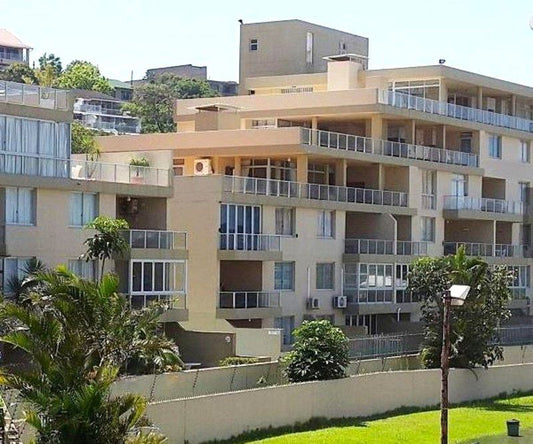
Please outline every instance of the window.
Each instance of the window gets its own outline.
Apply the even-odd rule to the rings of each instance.
[[[251,39],[249,45],[249,50],[252,51],[257,51],[258,49],[258,40],[256,39]]]
[[[309,32],[307,32],[306,41],[306,63],[308,64],[312,64],[313,62],[313,33]]]
[[[335,216],[334,211],[320,211],[318,215],[318,237],[329,238],[333,238],[335,234]]]
[[[436,172],[431,170],[422,170],[422,198],[423,208],[428,209],[435,209],[436,205],[435,191],[436,189]]]
[[[290,236],[294,235],[295,220],[294,219],[295,210],[291,208],[276,208],[275,213],[275,218],[276,234],[281,235],[285,235]]]
[[[261,207],[257,206],[226,204],[221,204],[220,221],[220,248],[224,250],[256,250],[261,248],[260,244],[261,240],[259,235],[261,232]]]
[[[6,223],[10,224],[31,225],[35,225],[35,190],[30,188],[14,188],[8,187],[6,190]]]
[[[489,135],[489,140],[488,138],[489,146],[488,144],[489,152],[489,156],[492,158],[502,159],[502,140],[501,136],[493,135]]]
[[[521,162],[525,163],[529,163],[530,161],[530,146],[529,142],[525,141],[521,141],[520,144],[520,158]]]
[[[316,290],[323,289],[330,289],[330,290],[334,289],[334,277],[335,263],[317,263],[316,266]]]
[[[93,193],[85,193],[75,192],[71,194],[70,203],[70,226],[83,226],[92,221],[97,215],[97,195]]]
[[[429,217],[421,217],[421,241],[435,242],[435,218]]]
[[[88,261],[77,259],[79,260],[68,260],[68,266],[69,270],[81,278],[94,281],[95,280],[96,272],[95,272],[97,264],[96,261]]]
[[[294,339],[292,333],[295,327],[295,320],[294,316],[288,316],[284,317],[274,318],[274,328],[282,329],[282,345],[289,345],[293,343]]]
[[[468,196],[468,176],[461,174],[455,174],[452,178],[452,195],[458,197]]]
[[[294,262],[277,262],[274,266],[274,286],[276,290],[294,290],[294,278],[295,266]]]
[[[10,281],[15,278],[22,279],[25,277],[24,269],[25,269],[28,262],[29,258],[4,258],[3,284],[4,292],[6,293],[10,293]]]

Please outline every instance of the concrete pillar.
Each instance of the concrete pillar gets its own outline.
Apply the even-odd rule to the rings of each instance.
[[[335,163],[335,185],[345,187],[347,182],[347,163],[346,159],[337,159]]]
[[[415,120],[412,120],[407,122],[406,129],[406,142],[411,144],[415,144],[416,131],[416,127]]]
[[[308,159],[307,155],[299,155],[296,157],[297,171],[297,182],[303,183],[307,183],[308,181]]]
[[[318,128],[318,117],[314,116],[316,117],[312,117],[311,122],[311,129],[313,130],[311,134],[311,142],[313,145],[317,145],[318,140],[318,136],[317,132]]]
[[[241,161],[241,157],[235,157],[234,160],[234,166],[233,175],[236,176],[241,176],[242,174]]]
[[[492,221],[493,238],[492,242],[493,246],[493,252],[494,252],[496,248],[497,238],[497,223],[495,219],[494,221]]]
[[[515,116],[516,116],[516,104],[517,106],[516,99],[516,95],[512,94],[514,95],[511,95],[511,104],[510,115]]]
[[[438,100],[441,102],[447,103],[448,99],[448,91],[447,86],[441,79],[440,82],[439,92],[439,96]]]
[[[440,146],[444,149],[446,149],[446,125],[442,125],[442,132],[441,139],[442,145]]]
[[[478,109],[483,109],[483,88],[480,86],[478,86],[477,89],[477,104],[476,104]]]
[[[378,189],[380,190],[384,190],[385,180],[385,168],[383,164],[379,164],[378,167]]]
[[[241,119],[240,122],[240,129],[242,130],[247,129],[247,123],[246,119]]]
[[[384,131],[383,119],[381,115],[373,115],[371,119],[371,133],[370,137],[374,138],[375,139],[385,139],[384,134],[383,135]]]

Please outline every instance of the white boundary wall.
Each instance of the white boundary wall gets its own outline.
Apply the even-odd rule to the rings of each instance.
[[[387,412],[404,406],[423,407],[438,405],[440,398],[440,370],[411,370],[357,375],[346,379],[277,386],[153,403],[148,406],[147,414],[154,423],[169,439],[170,443],[182,443],[186,441],[192,444],[214,439],[226,439],[245,431],[272,426],[277,427],[306,421],[313,417],[363,417]],[[533,364],[515,364],[475,370],[455,369],[450,370],[450,401],[455,403],[488,398],[505,392],[510,393],[517,390],[526,391],[533,389]]]

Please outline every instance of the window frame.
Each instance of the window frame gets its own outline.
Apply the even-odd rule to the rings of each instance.
[[[74,191],[70,193],[69,204],[69,227],[78,228],[84,227],[88,223],[92,222],[99,214],[99,208],[98,193]],[[75,195],[81,195],[81,214],[76,214],[76,218],[80,217],[79,218],[80,224],[76,223],[79,221],[72,221],[73,211],[72,207],[73,203],[73,199]],[[90,220],[85,218],[84,211],[85,206],[84,201],[88,196],[92,196],[94,198],[93,205],[93,216]]]
[[[252,52],[258,51],[258,39],[256,38],[249,40],[249,51]]]
[[[21,187],[5,187],[6,192],[5,203],[5,221],[6,225],[25,226],[36,226],[37,212],[37,191],[35,188]],[[28,191],[30,195],[30,222],[20,222],[20,201],[21,191]],[[9,210],[9,205],[14,202],[8,198],[9,194],[8,190],[15,190],[16,196],[14,203],[15,203],[15,209],[16,221],[8,221],[8,216],[11,212]]]
[[[295,237],[295,215],[296,213],[295,208],[283,207],[275,207],[275,234],[280,236]],[[288,213],[289,224],[288,229],[285,225],[285,220]],[[278,221],[280,222],[278,225]]]
[[[497,159],[501,160],[502,158],[502,136],[494,134],[489,134],[488,145],[488,151],[489,157],[493,159]],[[495,146],[493,141],[497,141]]]
[[[315,269],[315,290],[335,290],[335,262],[324,262],[322,263],[317,263]],[[330,279],[329,283],[326,278]],[[328,267],[331,270],[327,270]]]
[[[317,233],[317,238],[324,239],[335,239],[336,227],[336,219],[334,210],[319,210],[318,216]],[[327,219],[326,215],[329,215],[329,227],[330,229],[328,234],[327,232]]]
[[[274,289],[278,291],[294,291],[295,287],[295,269],[296,269],[294,261],[282,261],[274,263]],[[290,267],[291,269],[290,285],[288,286],[286,285],[284,277],[285,272],[284,267]],[[278,279],[276,276],[278,272],[282,279],[278,281]],[[281,270],[277,270],[277,267],[281,267]],[[281,285],[278,286],[278,282],[281,282]]]

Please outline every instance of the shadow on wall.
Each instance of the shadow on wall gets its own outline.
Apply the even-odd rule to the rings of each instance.
[[[236,333],[189,331],[184,329],[177,323],[164,323],[165,335],[175,341],[178,346],[182,360],[186,363],[192,363],[199,364],[198,367],[212,367],[217,366],[219,361],[227,357],[236,355]]]

